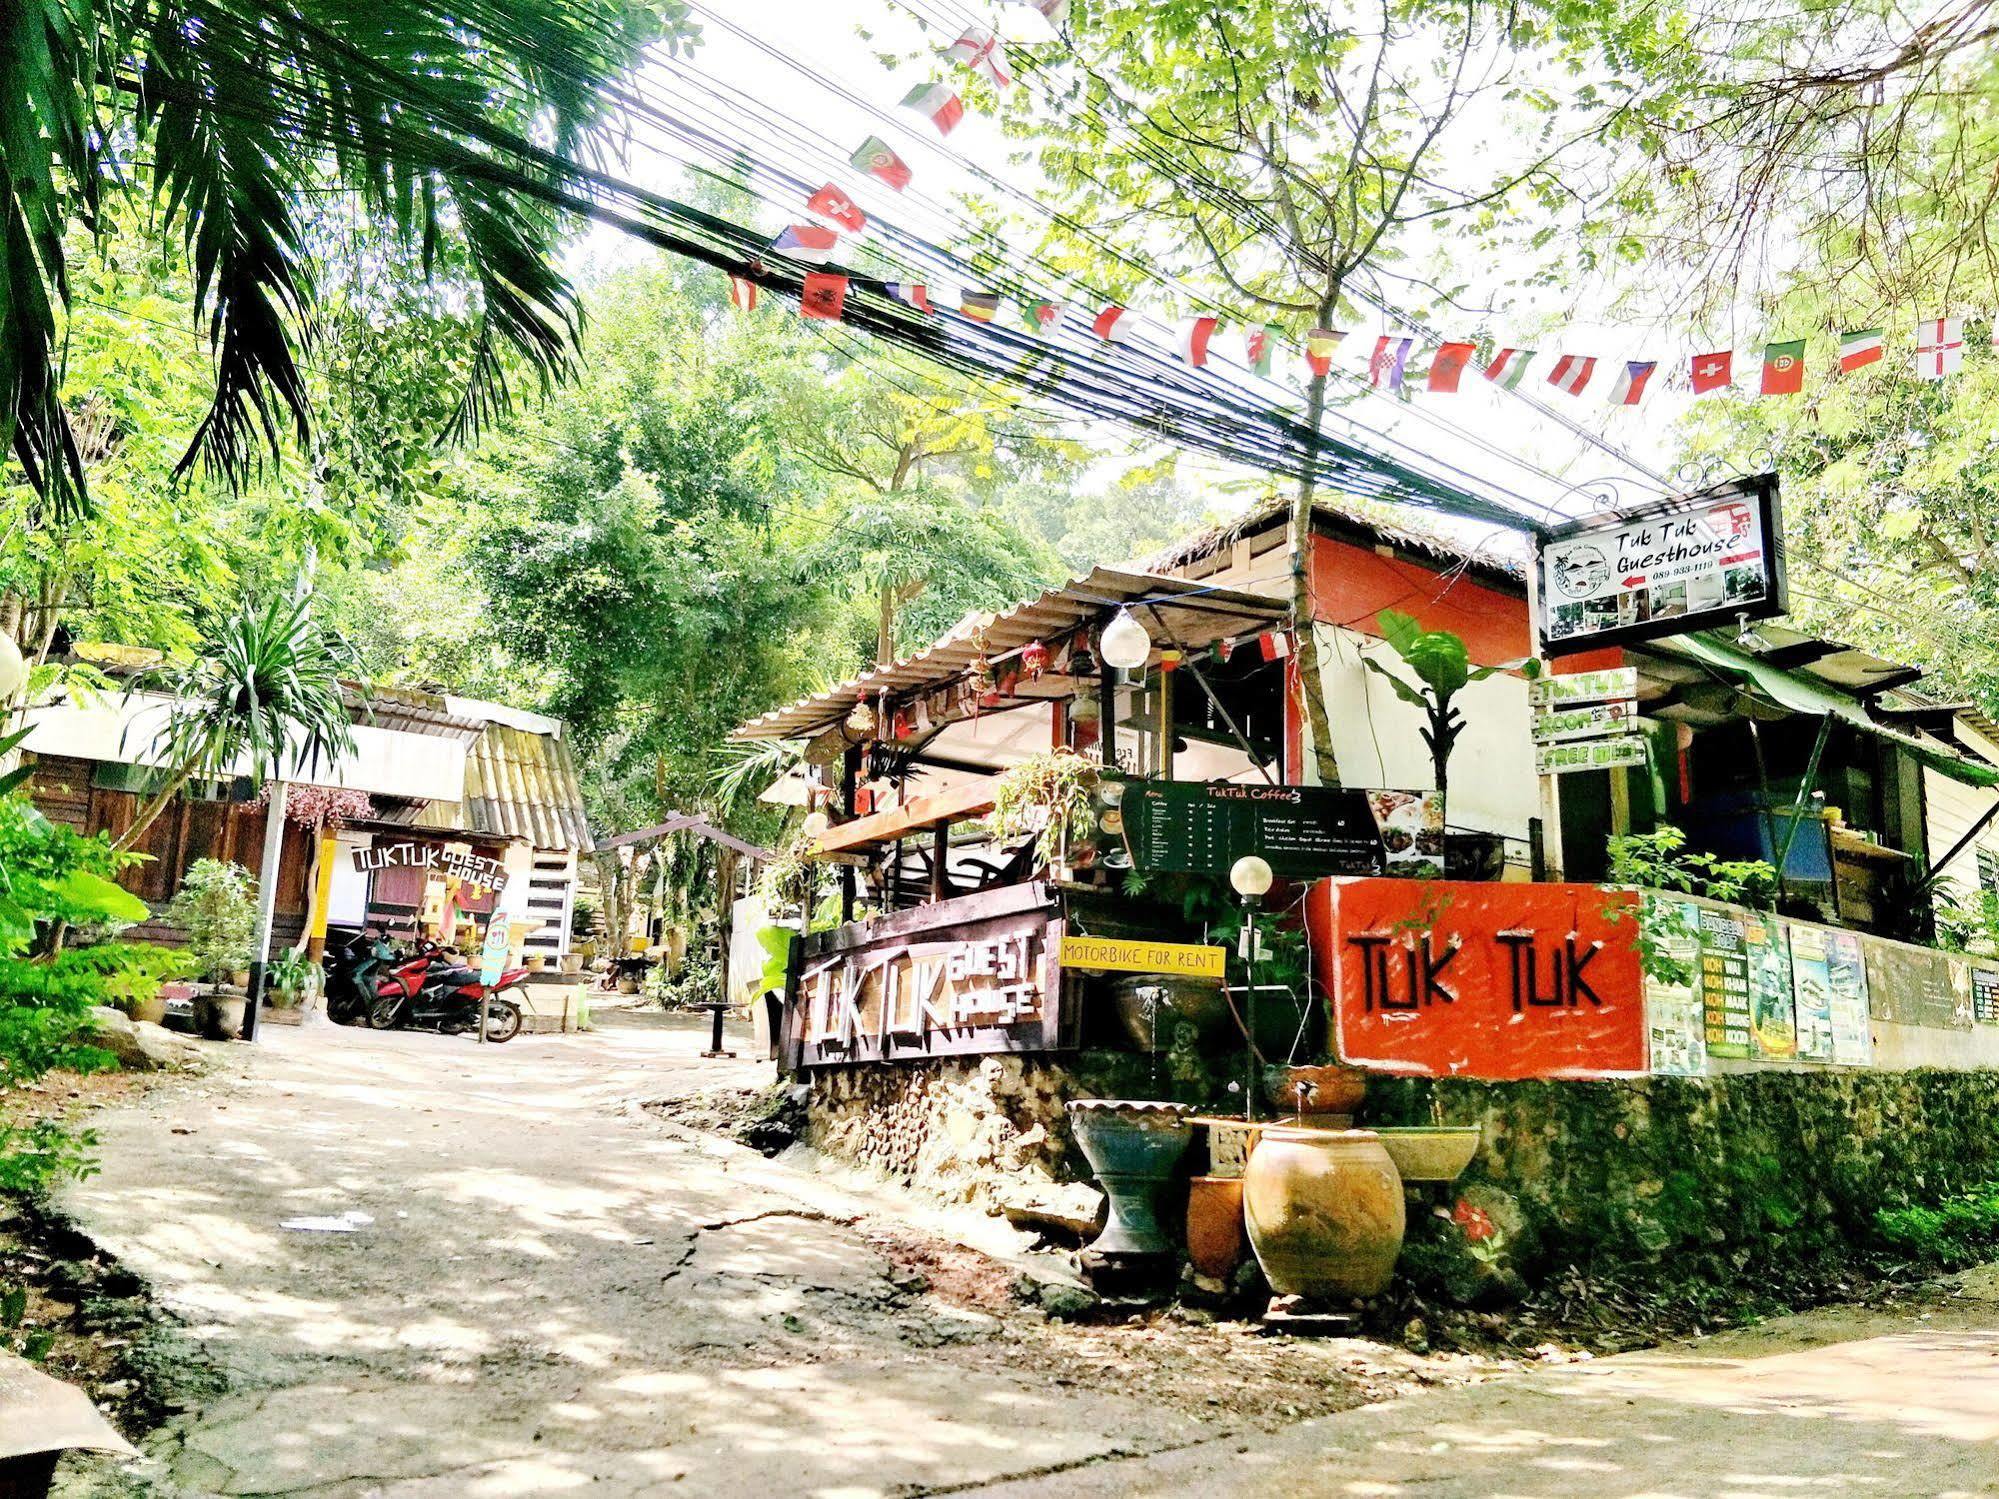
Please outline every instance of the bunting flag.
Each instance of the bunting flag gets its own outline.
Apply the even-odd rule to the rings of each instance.
[[[958,95],[940,82],[917,86],[900,101],[900,107],[912,110],[928,119],[942,135],[948,136],[964,117],[964,106]]]
[[[1917,327],[1917,347],[1913,359],[1913,371],[1921,379],[1938,380],[1957,373],[1961,368],[1963,356],[1962,319],[1957,317],[1942,317],[1923,320]]]
[[[1594,356],[1563,355],[1559,357],[1548,378],[1548,383],[1570,396],[1579,396],[1589,383],[1593,376],[1596,360]]]
[[[1805,341],[1801,339],[1767,344],[1765,352],[1760,391],[1763,396],[1796,394],[1801,391],[1803,382]]]
[[[998,293],[966,288],[961,290],[960,313],[967,318],[980,323],[991,323],[997,315],[1001,299]]]
[[[932,313],[934,309],[928,296],[927,285],[923,283],[886,282],[883,289],[889,297],[927,315]]]
[[[1414,344],[1413,337],[1394,338],[1384,335],[1378,337],[1369,366],[1369,378],[1371,386],[1380,387],[1385,384],[1391,390],[1403,389],[1407,361]]]
[[[943,54],[950,59],[962,63],[972,72],[988,79],[1001,89],[1010,87],[1013,80],[1000,39],[989,29],[973,25]]]
[[[830,183],[813,194],[806,204],[808,211],[834,222],[847,232],[858,233],[866,226],[866,216],[842,190]]]
[[[1732,350],[1694,355],[1690,365],[1690,386],[1696,395],[1728,387],[1732,382]]]
[[[1272,662],[1288,657],[1292,654],[1293,642],[1291,635],[1288,631],[1265,632],[1257,638],[1263,661]]]
[[[1198,368],[1207,365],[1209,345],[1220,320],[1213,316],[1198,316],[1181,327],[1178,338],[1178,347],[1181,357],[1188,363]]]
[[[878,137],[869,136],[849,159],[855,168],[869,173],[899,192],[907,188],[913,177],[913,172],[894,150]]]
[[[1033,303],[1025,309],[1024,322],[1030,331],[1048,335],[1057,331],[1062,323],[1065,311],[1064,304],[1050,301]]]
[[[1270,375],[1280,331],[1277,325],[1272,324],[1249,329],[1245,335],[1245,352],[1246,362],[1255,374],[1266,377]]]
[[[1510,347],[1501,350],[1485,370],[1485,377],[1505,390],[1513,390],[1518,387],[1537,351]]]
[[[1462,375],[1476,352],[1476,345],[1469,342],[1446,342],[1439,347],[1432,360],[1427,380],[1427,388],[1434,393],[1458,393]]]
[[[1840,337],[1839,364],[1841,370],[1849,372],[1879,361],[1883,356],[1883,330],[1877,327],[1843,332]]]
[[[801,291],[800,310],[803,316],[810,319],[837,320],[841,318],[849,279],[842,274],[823,272],[809,272],[804,278]]]
[[[1626,363],[1610,397],[1610,403],[1636,407],[1641,403],[1650,380],[1657,368],[1657,361],[1632,361]]]
[[[792,225],[783,230],[772,243],[771,248],[801,262],[816,264],[827,260],[837,243],[838,236],[835,231],[816,225]]]
[[[1124,307],[1113,304],[1100,311],[1092,322],[1092,332],[1101,340],[1107,342],[1126,342],[1136,321]]]
[[[1315,377],[1322,378],[1329,374],[1334,353],[1346,336],[1345,330],[1319,328],[1310,331],[1306,336],[1305,355],[1309,369]]]
[[[740,311],[746,312],[754,310],[757,304],[759,289],[756,283],[744,277],[733,275],[728,277],[731,304]]]
[[[1057,24],[1067,16],[1070,0],[1017,0],[1021,4],[1040,13],[1052,24]]]

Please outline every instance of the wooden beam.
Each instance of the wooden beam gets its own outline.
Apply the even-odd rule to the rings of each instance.
[[[814,844],[813,854],[822,855],[886,844],[911,833],[985,815],[993,809],[993,786],[991,777],[927,796],[918,797],[899,807],[855,819],[827,829]]]

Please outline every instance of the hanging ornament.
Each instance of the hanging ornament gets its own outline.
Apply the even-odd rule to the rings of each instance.
[[[877,719],[874,709],[865,701],[856,703],[844,721],[843,732],[850,741],[858,743],[876,735]]]
[[[1160,669],[1163,673],[1169,674],[1175,672],[1182,663],[1183,653],[1179,648],[1166,648],[1161,652]]]
[[[1020,663],[1029,680],[1038,680],[1049,667],[1051,656],[1049,649],[1043,642],[1038,640],[1030,642],[1022,648],[1020,655]]]
[[[1227,664],[1231,659],[1236,643],[1231,639],[1225,636],[1215,641],[1214,650],[1217,661],[1222,664]]]
[[[1068,670],[1070,677],[1080,679],[1095,679],[1099,674],[1099,668],[1095,657],[1086,643],[1080,641],[1072,648]]]
[[[1149,657],[1152,646],[1151,637],[1142,624],[1126,610],[1121,610],[1100,632],[1098,647],[1103,660],[1113,667],[1128,670],[1142,669]]]

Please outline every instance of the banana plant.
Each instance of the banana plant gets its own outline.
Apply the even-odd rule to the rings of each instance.
[[[1414,618],[1393,610],[1383,610],[1376,618],[1381,635],[1417,680],[1414,685],[1369,656],[1362,656],[1364,666],[1384,678],[1402,700],[1424,712],[1428,722],[1420,732],[1431,753],[1436,789],[1440,797],[1448,797],[1448,760],[1466,722],[1453,701],[1468,684],[1502,672],[1504,666],[1474,666],[1463,640],[1452,632],[1424,630]]]

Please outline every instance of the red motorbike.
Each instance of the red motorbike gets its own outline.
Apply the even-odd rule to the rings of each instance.
[[[449,1034],[478,1031],[482,1009],[486,1016],[485,1039],[498,1043],[510,1040],[521,1031],[524,998],[518,987],[528,970],[524,967],[506,970],[490,988],[481,983],[478,971],[468,966],[456,951],[424,940],[406,960],[392,965],[377,982],[376,997],[368,1015],[374,1029],[427,1029]]]

